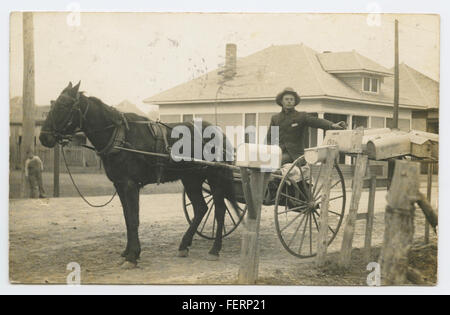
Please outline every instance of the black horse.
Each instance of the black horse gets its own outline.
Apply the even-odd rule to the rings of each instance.
[[[88,97],[79,91],[80,82],[74,87],[70,82],[53,103],[42,128],[39,138],[43,145],[52,148],[57,143],[69,138],[77,132],[82,130],[102,159],[107,177],[113,182],[121,201],[127,230],[127,245],[122,255],[125,259],[125,267],[135,267],[140,256],[141,248],[138,234],[139,220],[139,190],[146,184],[181,180],[192,203],[194,210],[194,217],[191,224],[185,233],[179,246],[178,256],[186,257],[194,235],[208,208],[202,193],[202,183],[207,180],[211,188],[215,205],[215,217],[217,224],[217,231],[213,245],[209,253],[208,259],[217,259],[222,246],[222,234],[226,207],[224,198],[228,199],[232,205],[236,206],[233,190],[233,172],[226,168],[203,166],[186,161],[181,162],[119,150],[116,146],[143,151],[165,153],[179,138],[171,138],[171,129],[180,126],[186,126],[194,135],[200,132],[192,123],[168,124],[158,123],[132,113],[122,113],[94,97]],[[209,124],[202,123],[202,131]],[[203,149],[208,139],[202,142]],[[195,147],[193,138],[191,146]]]

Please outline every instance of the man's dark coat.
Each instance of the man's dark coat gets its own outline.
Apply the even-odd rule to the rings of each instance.
[[[305,112],[299,112],[295,110],[287,111],[284,110],[276,115],[272,116],[267,138],[267,143],[271,144],[271,127],[278,126],[279,128],[279,145],[284,153],[288,153],[293,160],[295,160],[299,157],[304,154],[305,144],[305,133],[307,127],[319,128],[327,130],[332,129],[333,122],[323,119],[317,118],[308,114]]]

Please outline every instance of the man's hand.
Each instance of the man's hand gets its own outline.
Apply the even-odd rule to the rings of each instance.
[[[346,122],[342,121],[333,124],[332,127],[335,130],[343,130],[347,128],[347,126]]]

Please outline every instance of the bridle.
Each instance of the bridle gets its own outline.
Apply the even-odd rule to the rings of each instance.
[[[41,130],[41,133],[45,133],[53,135],[58,143],[62,145],[62,154],[67,171],[72,182],[81,198],[91,207],[103,207],[112,202],[118,191],[115,191],[111,198],[106,203],[97,205],[90,202],[85,198],[76,184],[67,163],[63,147],[70,141],[72,137],[78,130],[86,133],[91,132],[97,132],[97,130],[91,131],[83,130],[83,123],[86,127],[86,116],[88,112],[90,103],[86,101],[87,105],[83,113],[80,103],[81,102],[80,93],[77,93],[76,98],[70,96],[65,94],[61,94],[57,101],[58,101],[60,97],[66,98],[74,102],[73,103],[64,120],[61,128],[58,128],[55,120],[54,113],[56,102],[52,104],[52,107],[49,112],[48,117],[51,123],[51,130],[49,131]],[[68,127],[74,124],[73,120],[77,111],[79,114],[79,122],[78,127],[75,127],[73,131],[69,133],[66,131]],[[100,130],[111,128],[109,126]],[[114,132],[112,137],[115,137],[116,132]]]
[[[83,130],[83,125],[86,120],[86,116],[88,112],[89,108],[89,103],[88,101],[86,107],[83,113],[80,103],[81,103],[80,93],[77,93],[75,98],[65,94],[61,94],[57,101],[53,104],[49,112],[48,117],[51,123],[51,130],[49,131],[41,130],[41,133],[45,133],[53,135],[58,143],[61,144],[71,139],[76,132]],[[54,111],[56,104],[61,97],[69,100],[73,102],[70,109],[67,112],[67,114],[59,128],[54,116]],[[74,128],[73,132],[68,133],[67,131],[68,127],[74,125],[74,118],[77,111],[79,114],[79,121],[78,126]]]

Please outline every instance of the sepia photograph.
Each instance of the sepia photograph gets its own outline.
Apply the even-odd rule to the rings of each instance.
[[[433,287],[438,284],[439,138],[441,18],[438,14],[384,13],[375,5],[372,13],[292,13],[86,12],[74,2],[67,11],[14,11],[9,14],[9,276],[10,284],[75,285],[223,285],[361,287],[414,286]]]

